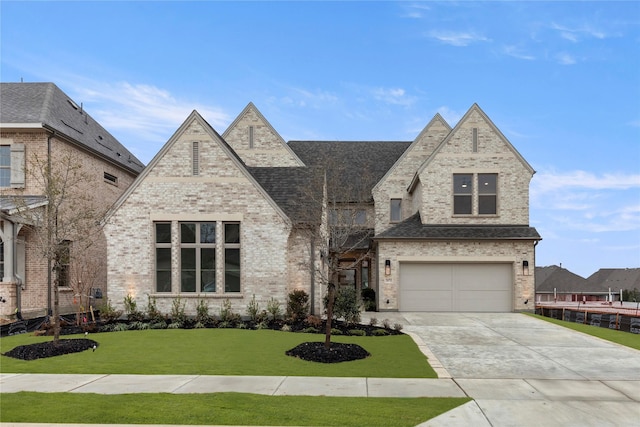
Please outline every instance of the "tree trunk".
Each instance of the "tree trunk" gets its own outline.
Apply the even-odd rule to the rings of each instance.
[[[327,313],[327,317],[325,333],[325,348],[330,349],[331,337],[332,322],[333,314],[333,309],[335,297],[335,286],[333,283],[329,283],[328,288],[328,296]]]

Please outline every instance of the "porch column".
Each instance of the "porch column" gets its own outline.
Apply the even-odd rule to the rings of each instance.
[[[3,220],[2,235],[4,254],[4,276],[2,279],[3,282],[12,282],[14,278],[14,224],[7,220]]]

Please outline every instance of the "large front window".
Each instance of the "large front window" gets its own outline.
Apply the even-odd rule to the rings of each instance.
[[[204,293],[229,293],[241,292],[241,266],[240,223],[232,222],[193,222],[155,222],[155,260],[156,292]],[[174,272],[179,283],[175,283],[176,289],[172,287]]]

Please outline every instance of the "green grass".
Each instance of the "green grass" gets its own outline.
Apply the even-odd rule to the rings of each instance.
[[[20,392],[22,393],[3,394],[0,403],[1,422],[23,422],[119,424],[241,425],[316,426],[414,426],[471,400],[467,398],[361,398],[293,396],[269,396],[241,393],[192,394],[149,394],[101,395],[93,394]]]
[[[640,335],[627,332],[621,331],[578,323],[565,321],[530,313],[526,313],[526,314],[567,328],[603,339],[608,341],[639,350],[640,350]]]
[[[285,355],[285,351],[303,342],[324,340],[324,335],[281,332],[269,330],[209,329],[142,330],[91,334],[87,337],[100,343],[96,352],[88,351],[50,358],[27,361],[1,356],[0,373],[110,374],[243,375],[288,376],[369,377],[406,378],[437,378],[436,374],[411,338],[406,335],[375,337],[333,336],[332,341],[358,344],[372,354],[368,358],[356,361],[328,364],[305,361]],[[0,338],[0,352],[4,353],[17,346],[51,340],[51,337],[37,337],[24,334]],[[60,338],[77,338],[81,336],[64,336]]]

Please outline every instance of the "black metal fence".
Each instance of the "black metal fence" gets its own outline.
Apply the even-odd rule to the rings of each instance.
[[[603,312],[588,310],[577,310],[565,308],[536,307],[536,314],[542,315],[548,317],[571,322],[579,323],[637,334],[640,334],[640,317],[617,313]]]

